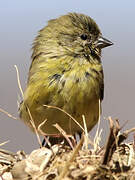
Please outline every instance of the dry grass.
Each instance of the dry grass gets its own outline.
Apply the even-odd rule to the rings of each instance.
[[[93,143],[93,147],[88,149],[90,140],[89,142],[88,136],[84,134],[81,139],[76,146],[72,150],[69,146],[62,144],[58,144],[51,146],[51,150],[45,147],[35,150],[29,155],[25,155],[24,152],[14,153],[4,150],[0,149],[0,173],[2,178],[6,175],[4,174],[9,175],[10,179],[18,180],[22,179],[31,180],[29,179],[38,180],[92,180],[131,180],[135,179],[135,147],[134,142],[129,144],[121,142],[127,137],[129,133],[135,130],[135,129],[128,130],[121,134],[120,131],[121,127],[110,118],[109,120],[110,124],[110,133],[107,141],[107,145],[101,148],[99,145],[99,141],[101,140],[100,134],[101,135],[99,128],[97,130]],[[85,138],[88,140],[85,142]],[[85,143],[88,142],[88,144]]]
[[[46,121],[46,120],[36,128],[31,114],[29,110],[29,112],[31,123],[36,133],[40,148],[31,152],[31,154],[27,155],[22,151],[15,153],[10,152],[6,150],[0,149],[0,180],[54,180],[118,180],[135,180],[135,137],[134,142],[128,143],[122,143],[127,138],[128,134],[135,131],[135,128],[128,130],[121,134],[120,132],[121,128],[117,119],[113,121],[109,116],[110,128],[110,133],[107,140],[106,146],[100,148],[100,141],[102,141],[101,135],[102,131],[99,127],[100,123],[100,107],[99,109],[99,118],[97,131],[93,141],[89,139],[87,128],[85,121],[85,118],[82,114],[82,119],[85,127],[80,126],[76,120],[69,114],[60,108],[51,106],[46,106],[49,108],[54,108],[64,113],[68,116],[79,125],[83,132],[82,138],[75,146],[72,142],[66,133],[59,125],[55,125],[61,134],[68,142],[70,146],[62,144],[58,144],[51,146],[48,139],[46,138],[47,143],[50,148],[42,147],[42,145],[39,137],[39,133],[46,136],[42,130],[42,126]],[[20,90],[23,98],[23,92],[20,83],[18,70],[16,66],[18,85]],[[1,108],[0,111],[4,113],[8,116],[14,119],[18,119]],[[1,143],[0,146],[1,146],[5,143]],[[100,106],[100,100],[98,105]]]

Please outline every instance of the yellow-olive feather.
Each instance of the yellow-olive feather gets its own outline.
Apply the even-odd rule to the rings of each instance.
[[[89,17],[82,14],[71,13],[49,21],[47,26],[40,30],[38,35],[35,40],[33,46],[32,61],[29,72],[27,87],[24,93],[24,99],[20,106],[20,118],[33,129],[31,125],[29,111],[37,128],[46,118],[47,120],[42,129],[44,133],[51,135],[59,134],[59,131],[52,125],[58,123],[61,128],[64,129],[67,134],[74,134],[77,132],[81,132],[82,130],[77,124],[64,113],[57,109],[52,108],[48,108],[44,105],[56,106],[64,110],[70,114],[83,126],[82,115],[85,115],[88,130],[91,130],[98,120],[99,114],[99,100],[102,101],[104,91],[103,70],[101,62],[101,49],[97,45],[98,38],[102,35],[95,21]]]

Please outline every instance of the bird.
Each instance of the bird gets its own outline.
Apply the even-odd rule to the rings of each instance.
[[[33,127],[30,120],[32,119],[37,130],[42,123],[41,129],[44,134],[50,137],[61,137],[61,133],[55,125],[57,124],[69,135],[74,135],[77,133],[82,133],[84,125],[82,115],[84,115],[88,132],[93,128],[98,121],[101,111],[101,104],[104,97],[104,77],[103,68],[101,60],[101,49],[113,45],[113,43],[107,39],[103,37],[99,28],[95,21],[89,16],[79,13],[68,13],[57,18],[49,20],[47,25],[40,30],[34,41],[32,49],[32,61],[29,69],[27,86],[24,92],[24,96],[23,100],[20,104],[19,113],[20,119],[34,131]]]

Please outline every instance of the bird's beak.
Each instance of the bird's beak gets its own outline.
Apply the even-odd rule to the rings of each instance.
[[[113,45],[113,43],[107,39],[101,36],[100,36],[97,41],[96,43],[96,47],[101,48],[101,49],[109,46]]]

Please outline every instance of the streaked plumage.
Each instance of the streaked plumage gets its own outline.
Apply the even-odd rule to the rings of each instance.
[[[57,123],[65,130],[67,134],[74,134],[81,131],[80,127],[64,113],[56,109],[48,108],[43,105],[57,106],[69,113],[83,126],[82,115],[85,115],[88,130],[91,130],[98,120],[99,112],[99,100],[102,101],[104,93],[104,83],[103,70],[101,62],[101,48],[102,48],[113,44],[111,42],[103,38],[99,29],[94,20],[89,17],[82,14],[71,13],[49,21],[47,26],[40,31],[34,42],[33,47],[32,62],[30,67],[27,87],[24,94],[24,99],[20,106],[20,116],[23,121],[31,127],[29,114],[27,109],[28,107],[35,123],[36,127],[47,118],[47,121],[42,128],[44,133],[52,135],[59,134],[58,130],[53,125]]]

